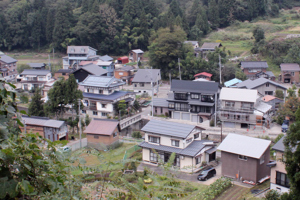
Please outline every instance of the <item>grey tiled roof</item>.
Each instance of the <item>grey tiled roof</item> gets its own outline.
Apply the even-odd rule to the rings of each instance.
[[[212,142],[212,141],[206,140],[194,140],[193,142],[184,149],[177,148],[163,145],[158,145],[145,142],[145,141],[138,145],[141,147],[150,149],[154,149],[159,151],[163,151],[173,153],[175,153],[179,155],[194,157],[195,156],[205,147],[208,145],[204,144],[204,143],[208,142]]]
[[[271,71],[266,71],[266,74],[270,76],[271,77],[275,77],[274,73]]]
[[[55,73],[71,73],[74,71],[71,69],[60,69]]]
[[[38,68],[45,67],[45,63],[26,63],[32,68]]]
[[[74,73],[82,69],[92,74],[93,75],[100,76],[105,74],[109,72],[108,71],[97,65],[93,64],[90,64],[86,65],[80,68],[73,72]]]
[[[283,141],[285,137],[284,135],[276,144],[273,144],[275,145],[271,148],[274,150],[284,152],[285,151],[285,147]]]
[[[0,61],[1,61],[8,64],[12,63],[17,62],[17,60],[9,56],[5,55],[1,55],[0,57]]]
[[[20,74],[23,75],[46,75],[51,72],[49,71],[51,70],[44,70],[30,69],[24,69],[24,71]]]
[[[113,101],[130,93],[131,92],[121,91],[115,91],[115,92],[109,95],[100,94],[88,93],[83,93],[83,97],[86,98],[96,99],[101,100]]]
[[[241,63],[241,67],[244,68],[268,68],[268,65],[266,61],[244,61],[242,62]]]
[[[299,64],[295,63],[283,63],[279,66],[281,67],[281,71],[300,71],[300,69]]]
[[[257,79],[251,80],[249,79],[240,83],[237,84],[236,87],[240,88],[244,87],[248,89],[254,89],[264,84],[269,83],[278,87],[282,87],[280,88],[287,90],[285,89],[288,89],[283,86],[275,82],[265,78],[262,77]]]
[[[87,46],[68,46],[67,49],[67,53],[70,54],[88,54],[89,49],[96,51],[97,51],[97,50],[91,47]]]
[[[168,103],[167,99],[161,98],[153,98],[153,106],[162,107],[168,107]]]
[[[196,126],[192,125],[179,123],[166,121],[156,120],[150,120],[141,130],[145,132],[149,132],[163,135],[176,137],[181,138],[186,138]]]
[[[105,56],[100,56],[99,59],[103,61],[113,61],[113,58],[107,55],[103,55]]]
[[[155,82],[159,79],[160,79],[160,69],[139,69],[136,73],[132,81],[133,82],[144,82],[148,83],[152,81]]]
[[[105,88],[119,86],[126,84],[123,81],[114,77],[96,76],[94,75],[90,75],[79,84],[81,85],[86,86],[103,87]],[[100,68],[99,66],[98,68]]]
[[[213,82],[196,81],[180,80],[172,80],[171,87],[170,91],[181,92],[189,92],[202,93],[206,93],[213,94],[218,92],[219,88],[219,83]]]

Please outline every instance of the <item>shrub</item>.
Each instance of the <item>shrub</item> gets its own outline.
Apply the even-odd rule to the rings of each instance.
[[[214,127],[214,119],[210,120],[210,126],[213,127]]]
[[[275,190],[269,190],[265,195],[265,199],[268,200],[279,200],[280,198],[280,194]]]
[[[29,99],[27,94],[26,93],[22,93],[24,94],[21,94],[20,99],[21,103],[28,103]]]
[[[186,183],[188,184],[184,187],[184,192],[192,192],[196,190],[197,190],[197,188],[192,186],[190,183]]]
[[[207,162],[206,161],[202,161],[201,166],[206,166],[207,164]]]
[[[168,117],[169,117],[169,113],[167,112],[165,112],[165,116]],[[299,90],[300,90],[300,89],[299,88]]]
[[[132,134],[133,139],[134,138],[138,138],[136,139],[142,138],[142,136],[140,132],[141,131],[134,131]]]
[[[199,195],[202,196],[202,199],[209,200],[211,200],[217,197],[218,196],[228,188],[231,186],[232,186],[231,179],[222,177],[222,178],[217,179],[214,183],[209,186],[210,187],[203,192]]]
[[[137,178],[135,174],[124,174],[124,179],[125,179],[129,182],[133,182],[137,180]]]

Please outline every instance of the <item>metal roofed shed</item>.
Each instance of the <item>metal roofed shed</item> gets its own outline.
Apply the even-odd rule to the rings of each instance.
[[[171,85],[171,91],[180,92],[187,92],[206,93],[217,93],[219,90],[219,83],[208,81],[197,81],[179,80],[172,80]]]
[[[134,51],[132,52],[139,54],[139,53],[143,53],[145,52],[140,49],[135,49],[131,51]]]
[[[51,70],[43,70],[29,69],[24,69],[24,71],[20,74],[23,75],[42,75],[44,76],[52,72],[49,71]]]
[[[243,82],[239,79],[235,78],[233,79],[232,79],[228,81],[227,81],[224,83],[225,87],[237,87],[235,85],[241,82]]]
[[[25,122],[26,125],[30,125],[43,126],[48,127],[59,128],[66,122],[58,120],[53,120],[46,117],[39,117],[31,116],[33,117],[26,116],[22,116],[22,118]]]
[[[217,149],[223,151],[239,155],[241,155],[258,159],[261,157],[270,145],[272,141],[268,140],[251,137],[240,135],[231,133],[227,135],[227,136],[219,146]]]
[[[12,63],[17,62],[17,60],[9,56],[5,55],[0,55],[0,61],[1,61],[8,64]]]
[[[204,42],[202,46],[200,48],[201,51],[210,50],[215,50],[216,46],[218,48],[222,46],[222,44],[220,43],[212,43]]]
[[[295,63],[283,63],[281,64],[280,65],[281,71],[300,71],[300,69],[299,64]]]
[[[238,101],[243,102],[251,102],[255,103],[257,98],[257,94],[258,94],[257,90],[242,89],[234,88],[225,88],[223,87],[220,93],[220,100]]]
[[[146,83],[155,82],[161,79],[160,73],[160,69],[138,69],[138,70],[135,75],[132,81],[133,82],[142,82]]]
[[[166,121],[154,120],[150,120],[141,130],[145,132],[147,132],[159,134],[163,135],[172,136],[180,138],[186,138],[196,127],[201,129],[204,130],[206,129],[196,126],[185,124],[178,123]]]
[[[117,120],[107,120],[99,119],[95,119],[90,122],[90,123],[86,128],[84,132],[84,133],[88,134],[105,135],[111,135],[113,134],[115,129],[119,126],[119,121]]]
[[[129,63],[129,58],[126,56],[122,56],[124,57],[120,57],[116,60],[118,60],[118,64],[124,64]]]
[[[80,83],[80,85],[85,86],[103,87],[113,87],[117,86],[126,85],[124,84],[126,83],[121,80],[114,77],[97,76],[93,75],[90,75]]]
[[[268,65],[266,61],[242,61],[241,63],[241,67],[245,69],[247,68],[251,68],[255,69],[260,68],[258,69],[263,68],[268,68]]]
[[[113,61],[113,58],[107,55],[103,55],[105,56],[100,56],[99,59],[103,61]]]

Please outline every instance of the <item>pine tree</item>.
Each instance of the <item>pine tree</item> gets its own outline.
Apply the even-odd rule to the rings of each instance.
[[[208,18],[210,22],[212,25],[212,29],[216,29],[219,25],[219,10],[216,0],[210,0],[208,4]]]
[[[41,95],[41,91],[40,89],[36,89],[33,97],[28,109],[28,114],[32,116],[44,116],[43,104],[43,100],[41,100],[42,96]]]

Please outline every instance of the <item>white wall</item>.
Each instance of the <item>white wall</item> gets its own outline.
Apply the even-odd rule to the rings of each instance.
[[[148,135],[157,136],[155,137],[160,137],[160,144],[163,145],[172,147],[177,148],[182,148],[180,149],[184,148],[183,145],[184,147],[183,143],[183,140],[179,138],[174,138],[166,136],[164,136],[153,134],[149,133],[151,134],[145,133],[145,141],[151,143],[148,140]],[[175,139],[173,140],[179,140],[179,147],[172,146],[171,140]],[[156,143],[152,143],[150,144],[154,144]]]
[[[142,153],[142,160],[145,161],[150,161],[150,153],[149,149],[147,149],[143,148]]]
[[[113,112],[113,105],[110,103],[105,105],[107,106],[104,108],[102,107],[102,103],[101,102],[97,102],[97,106],[96,104],[97,108],[98,111]]]

